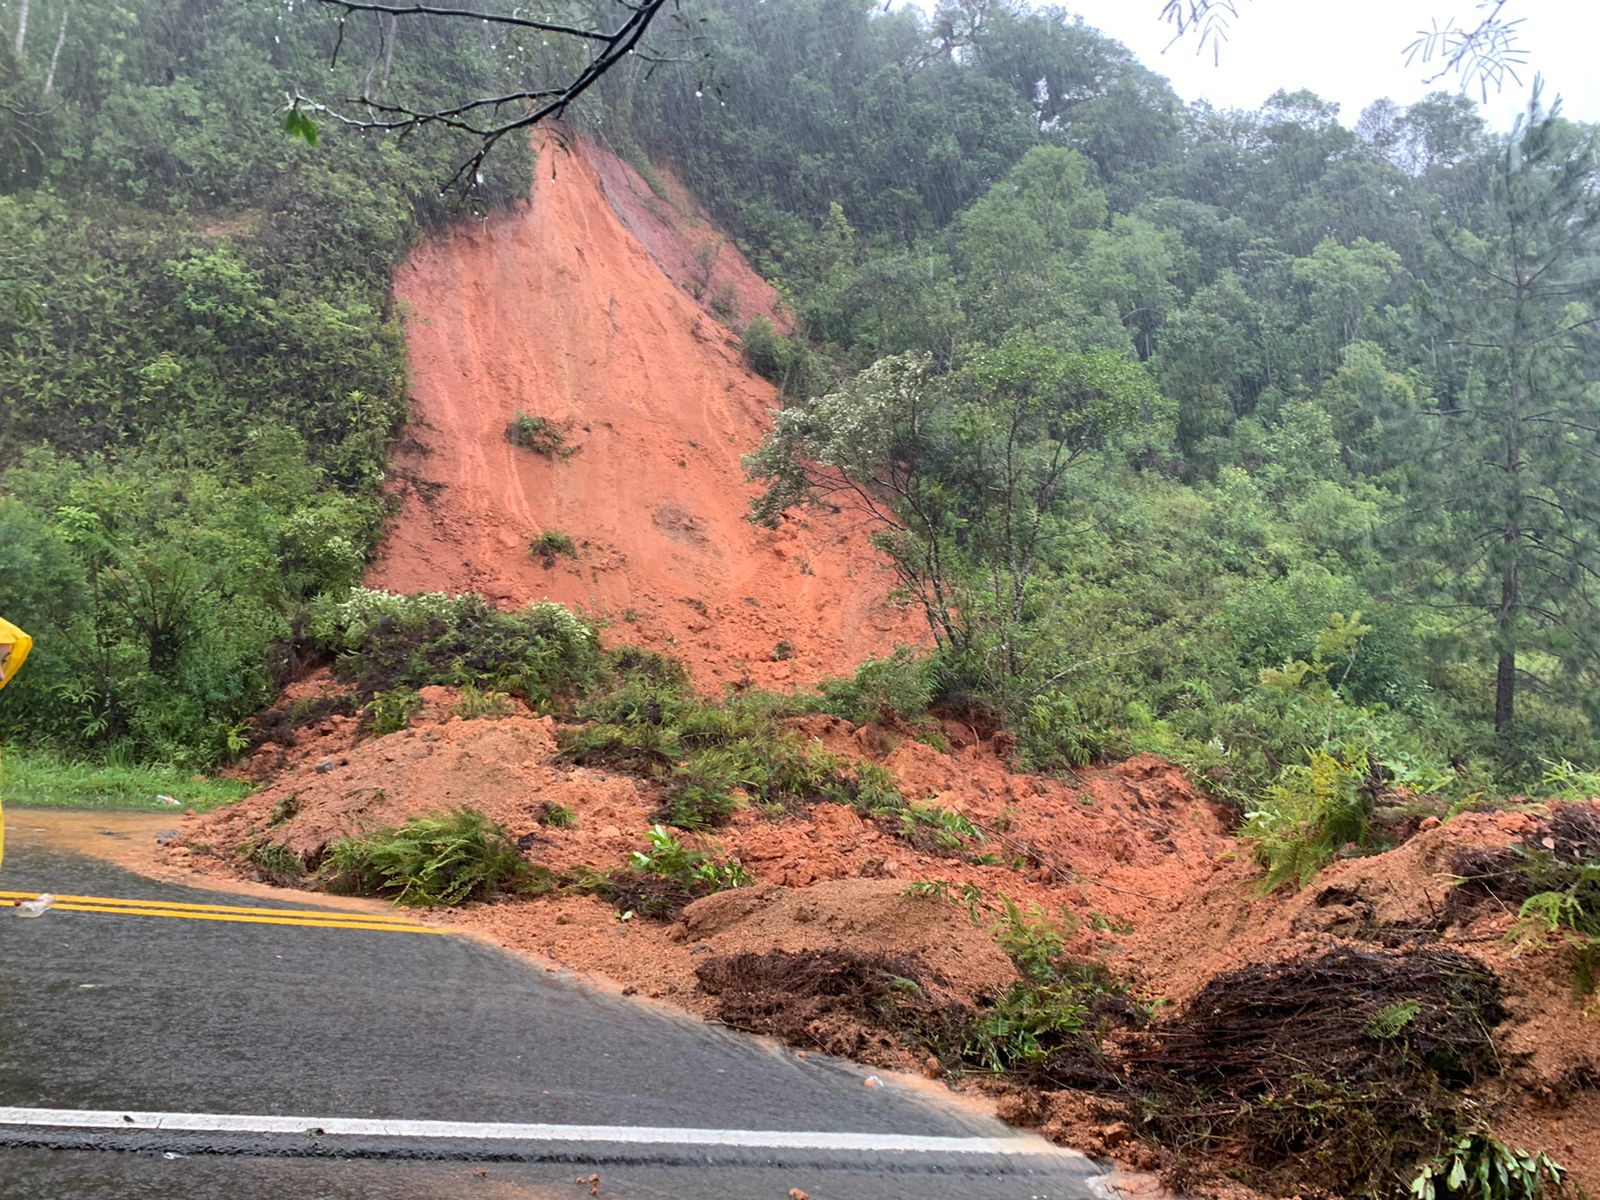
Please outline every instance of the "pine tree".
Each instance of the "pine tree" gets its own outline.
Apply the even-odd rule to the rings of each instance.
[[[1545,682],[1557,671],[1573,679],[1600,663],[1600,590],[1600,492],[1593,473],[1600,462],[1600,326],[1599,209],[1595,136],[1561,119],[1559,102],[1544,111],[1536,87],[1533,99],[1496,158],[1481,236],[1460,228],[1438,231],[1445,267],[1432,282],[1434,314],[1440,318],[1455,361],[1455,385],[1437,412],[1443,437],[1436,448],[1436,484],[1425,498],[1451,548],[1441,599],[1487,620],[1495,659],[1494,727],[1502,737],[1513,731],[1519,681]]]

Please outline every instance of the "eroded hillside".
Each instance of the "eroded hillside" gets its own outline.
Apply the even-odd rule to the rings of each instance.
[[[526,205],[420,246],[397,275],[396,292],[407,307],[415,418],[394,467],[402,502],[368,582],[395,591],[478,591],[503,604],[551,598],[611,620],[616,639],[670,652],[684,659],[703,687],[742,680],[781,687],[841,672],[922,632],[913,616],[887,604],[888,581],[860,526],[843,516],[789,522],[772,532],[745,520],[750,488],[739,461],[758,444],[777,400],[774,389],[743,366],[734,335],[680,290],[619,219],[606,194],[645,192],[629,168],[593,145],[544,145],[532,197]],[[772,291],[739,262],[732,246],[717,242],[714,288],[726,284],[738,307],[772,304]],[[543,453],[512,443],[507,431],[520,412],[555,427],[560,444]],[[672,223],[640,202],[634,216],[657,227],[653,242],[670,245]],[[532,553],[531,543],[550,532],[571,538],[572,552]]]

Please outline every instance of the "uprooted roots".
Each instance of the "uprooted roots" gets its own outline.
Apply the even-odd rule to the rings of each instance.
[[[1451,866],[1459,881],[1445,899],[1444,922],[1464,920],[1478,904],[1487,901],[1512,910],[1537,892],[1570,888],[1577,873],[1600,860],[1600,812],[1590,805],[1560,806],[1533,834],[1504,849],[1465,849],[1456,854]]]
[[[907,1041],[930,1043],[941,1041],[941,1032],[958,1027],[973,1014],[962,1006],[933,999],[924,991],[923,977],[931,978],[915,957],[896,958],[839,949],[817,951],[746,953],[710,958],[695,967],[701,989],[718,998],[716,1017],[733,1028],[776,1036],[787,1043],[873,1061],[890,1061]]]
[[[1489,1029],[1503,1018],[1497,979],[1483,965],[1452,951],[1371,952],[1341,949],[1317,957],[1249,967],[1215,978],[1177,1014],[1127,1045],[1120,1057],[1133,1110],[1162,1142],[1181,1152],[1220,1152],[1261,1172],[1317,1184],[1340,1194],[1381,1194],[1403,1185],[1402,1173],[1433,1154],[1467,1122],[1465,1088],[1500,1069]]]
[[[1448,950],[1374,951],[1340,949],[1316,957],[1243,968],[1217,977],[1179,1011],[1143,1030],[1115,1033],[1100,1044],[1094,1026],[1017,1077],[1043,1090],[1069,1088],[1115,1097],[1152,1138],[1176,1151],[1180,1162],[1220,1154],[1261,1182],[1316,1186],[1338,1194],[1385,1194],[1404,1186],[1405,1175],[1472,1124],[1464,1089],[1500,1070],[1490,1031],[1504,1016],[1493,972],[1464,956]],[[718,998],[717,1017],[732,1026],[835,1053],[888,1060],[895,1045],[936,1050],[957,1047],[979,1012],[930,997],[919,983],[917,960],[832,950],[738,955],[709,959],[696,968],[702,989]]]

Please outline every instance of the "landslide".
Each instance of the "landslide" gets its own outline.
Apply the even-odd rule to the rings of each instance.
[[[985,738],[953,718],[933,728],[893,728],[817,715],[786,719],[785,728],[821,752],[883,769],[906,800],[963,815],[984,835],[941,846],[893,817],[825,801],[783,810],[745,804],[718,830],[679,834],[684,845],[744,864],[749,884],[698,898],[674,915],[621,920],[613,902],[575,886],[452,909],[446,919],[507,946],[710,1018],[878,1064],[939,1072],[960,1064],[931,1058],[925,1035],[994,1008],[1024,977],[998,935],[1001,897],[1061,932],[1066,957],[1102,964],[1112,979],[1149,1014],[1147,1025],[1111,1022],[1095,1056],[1060,1049],[1001,1085],[1000,1113],[1074,1147],[1153,1169],[1190,1194],[1236,1198],[1247,1194],[1224,1178],[1237,1170],[1318,1196],[1392,1167],[1360,1152],[1361,1124],[1326,1145],[1310,1135],[1353,1096],[1383,1096],[1394,1111],[1358,1108],[1368,1125],[1410,1120],[1410,1134],[1384,1141],[1406,1165],[1429,1152],[1429,1120],[1483,1123],[1511,1143],[1547,1151],[1591,1190],[1600,1179],[1600,1058],[1590,997],[1574,995],[1571,956],[1511,942],[1517,895],[1500,881],[1518,846],[1565,848],[1569,827],[1585,831],[1580,858],[1600,850],[1600,804],[1467,813],[1400,832],[1390,850],[1337,860],[1300,891],[1264,895],[1249,848],[1230,833],[1231,819],[1170,764],[1148,755],[1055,778],[1012,771],[1005,734]],[[626,871],[647,845],[665,785],[626,767],[581,765],[560,750],[568,726],[514,703],[496,718],[464,718],[454,689],[426,687],[408,729],[370,737],[324,677],[279,702],[303,717],[280,724],[247,765],[264,788],[238,804],[192,820],[165,852],[168,865],[264,881],[292,860],[310,884],[330,843],[447,807],[472,806],[503,826],[529,863],[567,880]],[[546,820],[553,804],[571,815],[560,827]],[[1435,1071],[1441,1056],[1464,1066]]]
[[[503,605],[550,598],[611,621],[618,640],[668,652],[684,661],[702,688],[741,681],[781,688],[851,671],[858,662],[923,636],[914,616],[887,603],[888,579],[861,526],[843,515],[788,520],[777,530],[758,529],[744,519],[753,490],[739,461],[759,444],[778,400],[773,388],[744,367],[734,334],[674,283],[628,227],[638,228],[679,279],[735,319],[775,310],[775,296],[677,188],[657,198],[631,168],[593,142],[541,143],[535,185],[527,204],[419,245],[397,274],[394,291],[406,309],[414,418],[393,465],[399,508],[366,581],[392,591],[476,591]],[[545,455],[508,441],[508,428],[520,412],[551,423],[563,443]],[[571,537],[574,553],[530,555],[530,541],[551,530]]]

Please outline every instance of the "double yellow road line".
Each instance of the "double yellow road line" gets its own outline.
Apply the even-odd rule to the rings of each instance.
[[[50,912],[75,912],[212,921],[296,926],[317,928],[423,934],[444,934],[447,930],[431,927],[405,917],[358,913],[174,902],[56,894]],[[35,900],[40,893],[0,891],[0,907]]]

